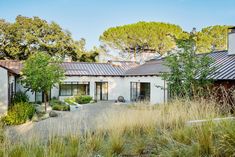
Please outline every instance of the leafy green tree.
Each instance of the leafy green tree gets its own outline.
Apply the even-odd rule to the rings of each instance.
[[[75,41],[75,43],[76,51],[72,53],[71,54],[72,59],[73,61],[88,62],[95,62],[97,61],[97,57],[98,57],[101,50],[95,47],[92,47],[94,48],[88,51],[85,47],[86,45],[86,40],[83,38],[82,37],[79,41]]]
[[[135,59],[138,52],[139,53],[140,53],[148,51],[152,52],[156,52],[162,55],[163,54],[175,48],[176,44],[174,39],[180,39],[186,36],[188,36],[188,34],[184,32],[183,31],[180,26],[175,25],[166,23],[156,22],[139,22],[137,23],[115,27],[110,28],[103,33],[100,37],[100,41],[105,45],[111,48],[111,49],[115,49],[125,53],[133,54]]]
[[[189,38],[181,40],[177,40],[177,43],[179,50],[178,52],[170,55],[166,57],[165,61],[165,65],[169,68],[170,72],[169,73],[165,73],[164,72],[163,77],[168,83],[168,88],[172,97],[184,97],[191,98],[192,96],[196,96],[200,94],[204,95],[205,89],[210,85],[212,80],[208,79],[207,77],[214,72],[215,68],[210,65],[214,62],[212,58],[211,58],[207,55],[206,54],[196,55],[195,40],[195,35],[191,34]]]
[[[196,45],[197,49],[196,52],[199,53],[205,53],[215,51],[226,50],[227,48],[227,40],[228,28],[231,26],[222,25],[224,26],[218,25],[214,25],[216,26],[211,26],[203,28],[201,31],[196,34]]]
[[[45,108],[45,112],[47,108],[47,103],[48,93],[54,85],[60,82],[64,79],[64,69],[60,67],[60,62],[57,58],[53,57],[50,57],[50,55],[46,53],[42,52],[38,52],[33,54],[24,62],[24,64],[23,68],[21,72],[22,80],[22,84],[33,92],[40,92],[44,93],[44,98]]]
[[[22,16],[17,16],[15,23],[8,23],[4,20],[0,20],[0,59],[7,59],[26,60],[30,55],[38,52],[39,51],[43,51],[52,56],[59,56],[63,58],[66,56],[72,56],[72,59],[75,61],[79,60],[81,55],[86,55],[87,59],[93,61],[88,57],[94,57],[90,53],[93,53],[87,51],[79,46],[86,46],[79,44],[86,40],[82,39],[79,41],[72,40],[71,33],[62,29],[59,25],[54,22],[49,23],[46,21],[37,17],[30,18]],[[89,53],[89,56],[85,54]]]

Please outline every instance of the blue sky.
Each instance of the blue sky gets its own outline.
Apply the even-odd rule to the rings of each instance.
[[[0,0],[0,17],[12,23],[18,14],[29,17],[38,16],[49,21],[54,21],[60,25],[61,27],[70,31],[75,39],[79,39],[83,36],[87,41],[87,48],[90,48],[95,45],[99,45],[99,37],[105,29],[114,26],[138,22],[139,21],[152,21],[167,22],[180,25],[184,30],[189,31],[195,26],[199,31],[202,27],[219,24],[224,25],[235,25],[235,0]]]

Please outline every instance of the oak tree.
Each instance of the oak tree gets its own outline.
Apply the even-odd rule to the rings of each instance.
[[[17,16],[15,22],[13,23],[6,22],[5,20],[0,20],[0,59],[26,60],[30,55],[39,52],[37,51],[42,51],[52,56],[60,56],[62,59],[66,56],[71,56],[74,61],[80,60],[79,56],[85,55],[88,61],[93,61],[93,55],[97,57],[97,53],[92,54],[90,53],[94,53],[81,48],[80,43],[84,41],[84,39],[77,41],[73,39],[70,32],[62,29],[57,23],[53,22],[50,23],[45,20],[41,19],[38,17],[34,17],[30,18],[22,16]]]

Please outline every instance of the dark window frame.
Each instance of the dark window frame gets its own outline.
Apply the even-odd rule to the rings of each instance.
[[[82,81],[80,82],[65,82],[60,84],[59,87],[59,96],[74,96],[74,92],[73,89],[74,89],[73,85],[76,85],[76,89],[77,91],[76,95],[80,93],[78,93],[79,89],[79,85],[87,85],[88,87],[88,91],[84,91],[86,92],[85,95],[90,95],[90,82],[86,81]],[[68,94],[62,94],[61,91],[61,86],[63,85],[70,85],[70,88],[71,94],[66,95]]]
[[[98,81],[96,82],[95,83],[95,98],[97,101],[97,95],[98,97],[97,92],[97,84],[100,84],[101,86],[101,90],[100,97],[101,95],[100,100],[103,101],[108,101],[109,99],[108,100],[109,94],[109,82],[107,81],[99,81],[101,82]],[[107,98],[105,99],[103,99],[103,85],[106,84],[107,84]]]
[[[141,84],[148,84],[149,86],[149,100],[146,101],[150,101],[151,97],[151,82],[130,82],[130,100],[134,102],[139,101],[139,98],[138,98],[140,95],[141,88]],[[135,88],[135,92],[134,95],[135,93],[135,98],[133,98],[133,89],[134,85],[136,89]]]

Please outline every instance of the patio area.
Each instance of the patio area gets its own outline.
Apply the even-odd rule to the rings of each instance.
[[[58,113],[58,117],[53,117],[37,122],[29,122],[21,125],[9,127],[6,132],[7,136],[13,139],[27,139],[27,137],[32,137],[30,138],[38,137],[43,138],[57,135],[61,136],[66,135],[70,133],[78,133],[78,134],[85,131],[89,129],[92,129],[97,126],[97,123],[102,121],[103,120],[99,118],[105,118],[105,114],[109,113],[110,112],[120,112],[126,108],[125,105],[116,104],[112,101],[100,101],[96,103],[88,104],[84,105],[82,109],[75,111],[71,112],[65,111],[55,111]]]

